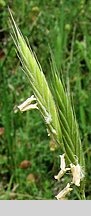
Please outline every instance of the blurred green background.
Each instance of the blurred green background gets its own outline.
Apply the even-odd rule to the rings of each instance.
[[[13,41],[10,34],[11,30],[9,24],[9,17],[8,6],[10,7],[16,22],[21,30],[26,39],[27,37],[32,48],[36,54],[46,76],[49,81],[51,72],[50,61],[51,57],[50,52],[50,48],[51,48],[59,72],[63,78],[68,90],[70,89],[72,100],[77,117],[83,147],[86,161],[86,198],[91,200],[91,117],[91,1],[79,0],[58,0],[60,1],[52,0],[13,0],[0,0],[0,200],[13,199],[21,200],[28,199],[44,200],[45,199],[55,199],[55,195],[64,187],[64,182],[67,182],[69,176],[57,183],[54,178],[54,175],[58,173],[59,169],[59,159],[58,155],[61,153],[61,149],[56,149],[52,141],[48,138],[46,128],[42,119],[38,111],[29,111],[25,113],[14,113],[14,107],[32,95],[32,91],[29,82],[21,69],[19,60],[18,60]],[[78,199],[74,190],[69,197],[69,199]]]

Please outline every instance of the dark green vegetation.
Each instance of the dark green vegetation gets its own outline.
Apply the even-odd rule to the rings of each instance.
[[[44,72],[48,80],[50,80],[50,46],[54,56],[55,61],[60,74],[62,73],[64,81],[69,91],[70,90],[73,103],[79,125],[81,138],[86,161],[86,198],[91,200],[91,170],[90,166],[91,162],[91,85],[91,1],[77,0],[78,1],[70,0],[57,1],[55,0],[42,0],[44,1],[36,0],[31,1],[27,0],[4,1],[0,1],[0,99],[0,149],[0,199],[55,199],[56,193],[64,187],[64,179],[62,179],[60,183],[57,183],[53,177],[59,170],[59,160],[58,155],[62,153],[59,148],[52,152],[50,148],[51,143],[47,135],[46,128],[38,111],[33,110],[22,114],[20,113],[14,113],[14,107],[32,95],[32,91],[29,82],[20,67],[19,61],[17,57],[12,39],[10,35],[10,31],[8,23],[8,19],[9,15],[7,7],[10,6],[14,17],[23,34],[27,37],[41,64]],[[72,193],[68,199],[77,199],[76,193]],[[67,176],[65,180],[66,182],[68,180]]]

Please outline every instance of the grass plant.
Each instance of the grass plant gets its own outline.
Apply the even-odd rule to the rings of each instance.
[[[37,102],[38,108],[44,118],[48,130],[49,136],[57,142],[60,146],[62,150],[65,154],[67,166],[68,166],[72,167],[73,179],[77,176],[78,176],[80,182],[80,178],[81,180],[81,186],[77,183],[73,183],[80,187],[79,192],[80,190],[80,195],[81,199],[85,199],[84,190],[84,186],[85,166],[84,157],[80,138],[79,133],[78,127],[76,119],[75,114],[71,105],[71,100],[67,92],[65,91],[60,77],[56,71],[55,66],[53,61],[52,64],[52,78],[53,94],[51,91],[49,87],[47,82],[40,65],[38,61],[30,47],[29,48],[25,40],[15,22],[12,15],[10,9],[11,20],[11,24],[13,32],[13,39],[17,49],[20,61],[21,61],[23,69],[30,81],[31,86]],[[77,171],[73,170],[79,165],[80,172],[78,175],[78,169]],[[65,167],[64,165],[64,169],[65,171]],[[75,172],[75,177],[74,175]]]
[[[4,0],[0,2],[0,99],[1,97],[0,104],[0,199],[43,199],[55,199],[58,192],[63,196],[63,190],[65,194],[70,191],[68,198],[73,200],[82,199],[82,195],[81,191],[84,186],[83,184],[81,187],[82,179],[80,179],[80,187],[73,184],[69,185],[72,180],[79,184],[76,179],[72,179],[72,171],[66,169],[70,167],[73,171],[75,169],[70,166],[71,159],[75,165],[78,159],[78,164],[75,170],[79,170],[79,164],[82,165],[80,170],[86,170],[85,173],[85,195],[87,200],[91,200],[91,145],[91,62],[91,26],[90,22],[91,6],[91,1],[79,0],[75,1],[71,0],[67,1],[65,0],[57,2],[56,0],[47,0],[43,1],[37,0],[24,0],[20,1],[16,0],[12,1],[8,0]],[[43,71],[44,80],[46,76],[46,85],[53,102],[54,110],[56,109],[57,120],[59,123],[60,138],[53,134],[51,129],[53,129],[56,121],[50,122],[53,128],[49,128],[48,124],[45,124],[47,120],[44,115],[41,116],[38,109],[29,111],[23,113],[19,112],[15,113],[15,108],[32,95],[34,91],[30,82],[31,77],[27,80],[25,73],[22,73],[20,61],[16,54],[12,38],[10,37],[11,25],[9,29],[8,20],[9,14],[8,9],[8,5],[11,9],[12,13],[19,28],[24,36],[27,46],[31,45],[33,55],[36,59],[35,52],[39,60],[36,60],[40,71],[39,61],[42,66],[41,72]],[[84,159],[72,155],[73,150],[73,155],[78,153],[77,148],[73,148],[75,141],[77,138],[79,146],[78,150],[83,152],[85,159],[85,169],[84,168]],[[68,128],[71,126],[71,119],[73,119],[73,129],[78,121],[75,138]],[[54,179],[54,176],[58,177],[64,173],[59,167],[60,160],[63,160],[61,169],[65,167],[65,172],[62,178],[58,181]],[[60,88],[55,87],[56,83],[60,83],[62,92],[61,93],[65,96],[66,104],[61,98],[59,93]],[[25,161],[32,165],[26,168],[21,168],[21,164]],[[46,97],[46,107],[49,111],[46,94],[43,95]],[[66,156],[70,151],[71,147],[70,159]],[[67,106],[71,107],[71,113],[68,111]],[[67,154],[63,155],[66,147]],[[67,142],[63,139],[66,135]],[[71,117],[69,122],[68,118],[69,114]],[[50,136],[47,136],[50,129]],[[36,180],[32,183],[32,178]],[[65,128],[63,126],[62,121],[64,122]],[[28,38],[29,42],[27,41],[26,37]],[[51,53],[49,47],[51,47]],[[40,109],[41,114],[43,114]]]

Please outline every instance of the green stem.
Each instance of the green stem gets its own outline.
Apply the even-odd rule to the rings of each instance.
[[[81,182],[80,187],[75,187],[75,192],[78,200],[86,200],[85,193],[85,182],[83,182],[85,181]]]
[[[85,193],[85,185],[84,181],[82,182],[81,183],[80,190],[80,194],[81,200],[86,200]]]

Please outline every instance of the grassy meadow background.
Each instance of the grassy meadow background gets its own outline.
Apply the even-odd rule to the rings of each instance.
[[[77,117],[78,125],[79,123],[80,134],[84,151],[86,163],[86,199],[91,199],[91,1],[79,0],[76,1],[72,0],[58,0],[60,1],[52,0],[13,0],[0,0],[0,200],[13,199],[21,200],[30,199],[28,200],[34,199],[38,200],[51,199],[53,200],[58,191],[64,187],[64,183],[68,177],[64,178],[58,183],[54,180],[54,175],[58,173],[59,169],[59,159],[58,155],[61,154],[61,150],[55,147],[49,138],[43,120],[38,111],[32,110],[25,113],[15,113],[14,108],[33,94],[28,80],[21,69],[19,60],[16,53],[14,44],[10,34],[11,30],[9,24],[9,17],[8,6],[10,7],[16,22],[21,30],[26,39],[27,37],[32,48],[36,54],[40,62],[47,79],[50,85],[51,72],[50,59],[51,59],[50,48],[52,50],[57,67],[68,90],[70,89],[72,100]],[[77,199],[76,193],[72,192],[68,199]]]

